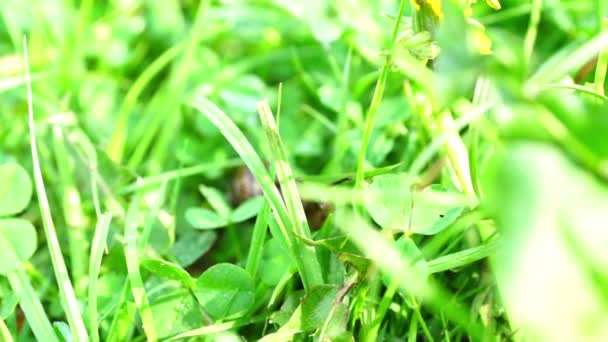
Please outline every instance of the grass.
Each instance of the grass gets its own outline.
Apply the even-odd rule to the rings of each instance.
[[[604,217],[608,209],[608,156],[605,83],[608,66],[607,6],[604,1],[502,1],[428,0],[284,2],[278,1],[31,1],[18,6],[0,5],[0,166],[0,260],[7,260],[0,268],[0,341],[206,341],[243,340],[282,341],[593,341],[607,340],[606,265]]]

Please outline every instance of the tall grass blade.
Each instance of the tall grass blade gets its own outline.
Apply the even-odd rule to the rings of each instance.
[[[306,216],[294,177],[288,161],[286,152],[279,135],[278,129],[269,105],[267,101],[263,101],[258,104],[258,112],[269,142],[272,157],[284,200],[293,225],[293,230],[299,235],[310,237],[310,229],[309,229]],[[305,263],[304,265],[308,270],[309,275],[314,276],[309,284],[305,283],[305,287],[309,289],[313,286],[323,284],[321,269],[316,256],[314,247],[305,245],[299,242],[299,248]]]
[[[20,306],[24,313],[26,319],[38,341],[60,342],[43,308],[41,303],[26,274],[21,268],[7,275],[11,287],[15,292],[19,299]]]
[[[288,245],[287,247],[292,253],[303,282],[307,289],[319,283],[320,275],[319,269],[315,268],[318,263],[315,259],[305,259],[310,252],[296,236],[292,230],[294,226],[285,204],[279,191],[275,185],[269,172],[256,152],[243,134],[229,117],[224,113],[214,104],[205,98],[198,96],[193,99],[190,104],[208,118],[220,131],[229,142],[242,159],[256,179],[262,190],[266,199],[271,207],[279,227]]]
[[[70,278],[65,265],[51,213],[50,207],[46,193],[37,149],[33,108],[33,100],[29,67],[29,60],[27,50],[27,40],[24,35],[23,42],[23,46],[25,65],[28,103],[30,140],[32,153],[33,169],[35,185],[41,211],[45,234],[56,278],[60,292],[61,301],[67,317],[75,341],[88,341],[88,337],[84,322],[80,313],[78,304]]]
[[[139,196],[135,196],[132,200],[125,220],[125,245],[124,250],[129,280],[131,289],[137,308],[140,313],[145,334],[148,341],[155,341],[158,339],[156,331],[155,324],[145,290],[144,284],[140,272],[137,239],[137,233],[139,210]]]
[[[95,342],[99,342],[97,303],[97,285],[103,253],[106,248],[106,242],[111,221],[111,214],[106,212],[106,213],[101,214],[97,222],[91,248],[89,263],[89,275],[88,298],[88,309],[89,327],[91,332],[92,340]]]

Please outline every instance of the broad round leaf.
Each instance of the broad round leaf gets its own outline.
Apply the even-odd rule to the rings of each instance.
[[[193,281],[189,274],[183,269],[177,265],[167,261],[160,259],[149,259],[142,261],[141,266],[158,276],[171,279],[176,280],[181,282],[187,286],[191,286],[193,283]]]
[[[24,210],[30,201],[32,194],[32,185],[28,174],[25,169],[18,164],[14,163],[8,163],[0,165],[0,216],[3,216],[16,214]]]
[[[37,241],[36,232],[32,224],[28,221],[20,219],[0,219],[0,274],[5,275],[20,267],[22,263],[30,258],[36,250]]]
[[[214,229],[226,226],[228,224],[227,220],[216,213],[207,209],[201,208],[190,208],[186,210],[185,217],[188,222],[192,226],[197,229]]]
[[[254,284],[252,279],[248,273],[240,267],[231,264],[223,263],[212,266],[207,270],[198,278],[194,291],[197,298],[207,313],[216,319],[221,319],[230,317],[246,311],[253,305],[254,299]]]

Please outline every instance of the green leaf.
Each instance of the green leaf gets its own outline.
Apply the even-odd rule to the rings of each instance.
[[[382,228],[389,229],[401,229],[406,230],[409,226],[409,214],[411,211],[412,204],[410,184],[403,175],[393,174],[387,174],[375,177],[373,182],[365,192],[364,200],[366,208],[372,217]]]
[[[301,321],[302,313],[301,306],[298,306],[291,316],[289,320],[277,331],[275,333],[269,334],[260,339],[259,342],[276,342],[291,341],[294,335],[303,331],[301,327]]]
[[[405,174],[388,174],[377,176],[365,193],[364,200],[366,208],[376,223],[386,229],[396,229],[426,235],[433,235],[448,227],[462,213],[463,209],[451,194],[440,188],[430,186],[421,191],[411,190],[411,182],[407,180]]]
[[[215,212],[204,208],[198,208],[194,207],[186,210],[185,217],[188,222],[192,226],[197,229],[214,229],[223,227],[227,225],[228,223],[227,219],[222,217]]]
[[[214,231],[198,231],[190,229],[190,230],[180,236],[177,241],[173,246],[170,253],[177,261],[181,267],[187,267],[194,263],[198,259],[210,250],[217,238],[217,233]]]
[[[263,196],[257,196],[247,200],[241,204],[232,212],[230,216],[230,220],[232,223],[236,223],[245,221],[251,218],[256,216],[260,211],[263,203]]]
[[[245,312],[253,305],[254,299],[254,285],[253,281],[248,273],[240,267],[226,263],[221,263],[213,266],[207,270],[197,279],[194,291],[197,298],[207,313],[216,319],[223,319],[235,316]]]
[[[348,331],[349,306],[344,303],[339,303],[332,308],[329,315],[325,320],[320,337],[320,341],[345,342],[355,342],[352,332]]]
[[[189,287],[193,286],[194,282],[188,273],[183,269],[177,265],[167,261],[160,259],[148,259],[141,262],[141,266],[158,276],[178,281]]]
[[[207,200],[209,204],[221,217],[225,218],[229,216],[232,211],[227,201],[220,191],[214,188],[203,185],[199,185],[199,190]]]
[[[0,216],[3,216],[16,214],[24,210],[30,201],[32,194],[32,185],[28,174],[25,169],[18,164],[14,163],[8,163],[0,165]]]
[[[295,267],[288,253],[281,245],[281,241],[277,238],[272,238],[265,243],[264,245],[262,261],[260,267],[260,276],[262,281],[266,284],[272,286],[277,285],[283,276],[293,268]]]
[[[174,335],[189,330],[194,329],[203,325],[203,319],[199,305],[191,295],[186,290],[176,290],[162,296],[155,300],[151,305],[151,309],[156,322],[158,336],[162,338]]]
[[[314,287],[305,297],[302,303],[302,309],[301,324],[302,330],[307,331],[315,330],[322,327],[330,313],[338,294],[338,291],[336,287],[331,285],[319,285],[321,286]]]
[[[37,241],[36,231],[32,224],[28,221],[20,219],[0,219],[0,274],[6,275],[12,271],[19,268],[23,262],[27,260],[32,256],[36,249]]]

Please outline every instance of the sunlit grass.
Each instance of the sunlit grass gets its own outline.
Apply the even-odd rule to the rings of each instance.
[[[255,1],[30,1],[26,5],[0,4],[0,153],[0,259],[7,260],[0,269],[0,341],[220,341],[229,340],[296,341],[600,341],[608,339],[606,232],[601,226],[608,208],[608,157],[605,83],[608,66],[608,32],[605,1],[356,1],[315,2]]]

